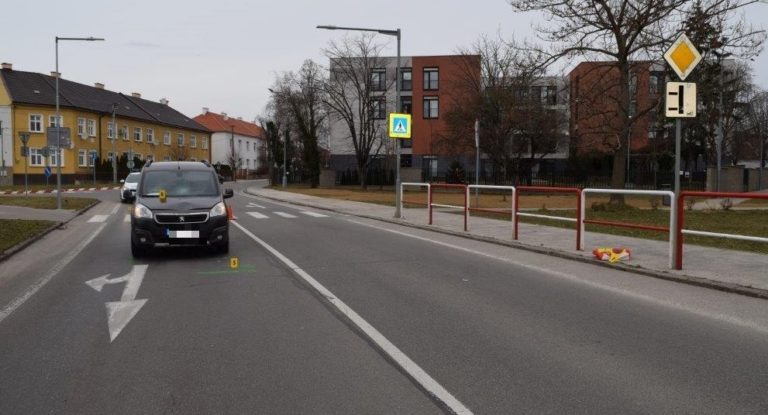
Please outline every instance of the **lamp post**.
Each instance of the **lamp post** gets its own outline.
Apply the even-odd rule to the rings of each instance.
[[[117,138],[117,130],[116,117],[117,103],[112,103],[112,135],[111,140],[112,156],[111,161],[113,173],[113,183],[117,184],[117,166],[116,155],[115,142]]]
[[[336,30],[344,30],[357,31],[374,32],[390,36],[395,36],[397,40],[397,66],[395,79],[396,87],[396,100],[395,111],[400,112],[401,88],[400,83],[401,69],[400,65],[401,49],[401,32],[400,28],[392,30],[368,28],[345,27],[330,25],[318,25],[317,29]],[[401,202],[400,191],[401,184],[400,169],[400,139],[395,139],[396,159],[396,173],[395,196],[395,218],[401,218],[401,211],[400,206]]]
[[[55,95],[56,115],[55,122],[57,139],[56,143],[57,159],[56,157],[57,179],[57,209],[62,209],[61,192],[61,159],[63,155],[60,143],[61,139],[61,124],[59,86],[59,53],[58,49],[59,41],[102,41],[106,40],[102,38],[86,37],[88,38],[70,37],[61,37],[55,36],[55,69],[56,73],[55,82],[55,87],[56,91]]]

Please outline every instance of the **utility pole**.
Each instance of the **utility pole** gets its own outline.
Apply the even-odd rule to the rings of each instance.
[[[116,184],[117,182],[117,171],[116,152],[115,143],[117,136],[116,112],[117,108],[117,103],[112,103],[112,135],[111,140],[112,158],[111,158],[113,174],[113,183]]]

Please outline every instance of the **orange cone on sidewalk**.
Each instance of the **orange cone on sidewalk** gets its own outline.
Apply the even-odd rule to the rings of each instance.
[[[238,219],[234,216],[233,210],[231,206],[227,206],[226,208],[227,212],[227,216],[228,220],[234,220]]]

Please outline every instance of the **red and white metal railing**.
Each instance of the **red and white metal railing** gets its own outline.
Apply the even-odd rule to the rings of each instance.
[[[514,233],[514,220],[516,208],[516,198],[515,200],[516,188],[513,186],[477,185],[468,185],[466,192],[467,192],[466,197],[468,201],[468,211],[473,211],[504,215],[505,213],[509,215],[513,228]],[[471,207],[470,194],[472,189],[475,189],[477,193],[480,189],[495,190],[504,190],[511,191],[511,205],[509,210],[505,209],[501,209],[479,208],[479,199],[476,203],[476,207]]]
[[[678,220],[676,228],[677,243],[676,246],[676,259],[675,268],[682,271],[683,257],[683,235],[685,234],[748,241],[768,243],[768,238],[752,236],[731,234],[718,233],[684,229],[684,216],[685,216],[684,203],[686,197],[724,198],[740,198],[768,200],[768,194],[733,193],[727,192],[703,192],[687,191],[681,193],[677,203],[677,216]]]
[[[426,203],[422,203],[410,201],[406,201],[404,198],[404,187],[410,187],[427,188],[427,193],[429,195],[430,183],[406,182],[402,182],[400,187],[398,190],[400,193],[400,211],[403,212],[404,203],[413,204],[423,204],[426,208],[428,201]]]
[[[580,202],[581,188],[555,187],[523,186],[517,186],[515,194],[515,212],[513,224],[514,230],[514,240],[518,240],[518,232],[519,216],[571,222],[576,223],[576,249],[581,250],[581,236],[580,238],[581,229],[577,220],[581,215],[581,207]],[[521,193],[531,193],[529,192],[540,193],[573,193],[576,197],[576,205],[577,213],[576,218],[569,218],[556,216],[519,212],[519,197]]]
[[[429,225],[433,225],[433,207],[439,207],[453,209],[459,209],[463,210],[464,218],[464,231],[467,231],[468,204],[467,189],[467,185],[457,184],[431,184],[428,189],[429,195]],[[464,197],[464,202],[463,206],[444,204],[434,203],[433,196],[435,188],[440,189],[459,189]]]

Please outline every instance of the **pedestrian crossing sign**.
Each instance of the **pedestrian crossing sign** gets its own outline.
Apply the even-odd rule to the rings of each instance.
[[[399,139],[411,139],[411,114],[395,113],[389,113],[389,137]]]

